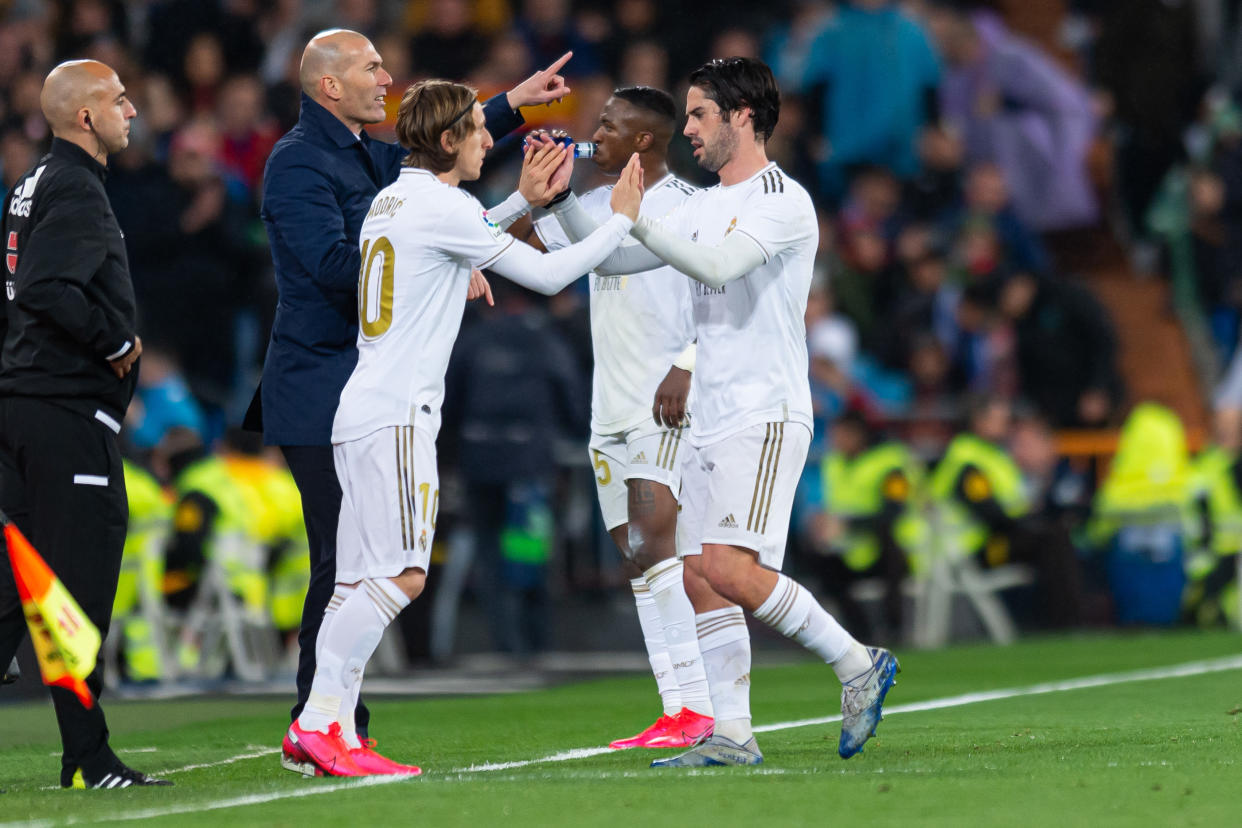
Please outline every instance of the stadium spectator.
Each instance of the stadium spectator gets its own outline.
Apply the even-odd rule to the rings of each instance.
[[[38,154],[35,142],[30,139],[19,129],[11,127],[0,132],[0,173],[2,173],[2,185],[6,191],[11,188],[25,171],[33,166]]]
[[[1194,118],[1205,87],[1199,72],[1199,52],[1196,40],[1196,4],[1192,2],[1169,3],[1162,0],[1132,0],[1105,4],[1097,23],[1100,34],[1095,50],[1095,76],[1108,96],[1108,108],[1118,126],[1116,155],[1120,193],[1132,229],[1142,232],[1145,213],[1165,173],[1183,156],[1182,133]]]
[[[222,45],[216,33],[204,31],[197,34],[188,42],[183,62],[182,73],[184,92],[188,97],[192,114],[204,113],[216,107],[217,98],[227,70]]]
[[[460,78],[469,77],[486,57],[490,39],[477,29],[472,18],[471,3],[466,0],[431,0],[423,27],[410,39],[409,46],[414,68],[421,74]]]
[[[801,87],[818,108],[823,144],[819,159],[821,197],[835,204],[845,193],[848,172],[854,165],[866,163],[884,166],[903,179],[914,178],[919,168],[917,144],[922,129],[936,122],[939,111],[935,96],[940,74],[939,60],[923,28],[892,0],[848,0],[839,5],[836,15],[810,48]]]
[[[157,446],[171,428],[179,427],[193,433],[201,441],[207,433],[205,418],[172,356],[153,343],[144,349],[143,369],[139,377],[137,390],[126,414],[126,440],[143,455]]]
[[[522,0],[520,13],[514,21],[513,32],[525,43],[531,63],[522,69],[519,76],[529,73],[532,66],[541,66],[550,64],[567,51],[574,52],[574,72],[588,77],[604,69],[598,52],[577,25],[573,16],[570,0]]]
[[[1004,172],[998,165],[990,162],[979,162],[971,165],[965,174],[962,205],[945,217],[951,233],[970,221],[983,222],[992,228],[1000,244],[1006,265],[1014,269],[1043,274],[1050,273],[1051,261],[1042,241],[1018,216],[1012,205]]]
[[[587,432],[588,394],[572,354],[545,314],[521,288],[504,283],[496,283],[497,305],[494,311],[484,309],[469,330],[462,330],[446,382],[445,421],[457,423],[455,457],[465,487],[476,552],[475,584],[480,602],[486,611],[494,647],[505,652],[527,655],[547,647],[548,617],[546,574],[509,564],[504,553],[504,534],[515,520],[523,525],[528,511],[538,508],[538,492],[547,492],[556,473],[554,445],[562,437],[582,440]]]
[[[220,159],[224,167],[232,176],[244,183],[252,200],[258,196],[265,162],[279,135],[275,126],[266,115],[263,87],[256,77],[248,75],[237,75],[226,81],[220,91],[217,109],[222,141]]]
[[[1037,277],[1029,273],[1016,273],[1002,287],[999,300],[1000,311],[1014,325],[1017,341],[1017,358],[1022,394],[1058,427],[1107,425],[1122,399],[1123,385],[1116,363],[1117,343],[1113,326],[1105,310],[1086,288],[1061,280]]]
[[[833,449],[822,461],[824,509],[812,522],[812,544],[818,555],[809,557],[824,589],[840,606],[846,622],[868,638],[894,642],[902,639],[904,627],[903,583],[912,566],[906,557],[926,541],[913,507],[924,473],[921,464],[905,445],[886,439],[860,411],[848,411],[833,425]],[[879,578],[885,587],[879,625],[873,624],[851,592],[851,587],[867,578]]]
[[[152,338],[164,344],[184,370],[194,394],[218,416],[229,405],[235,380],[236,358],[234,327],[240,296],[248,295],[260,247],[256,247],[250,227],[256,216],[250,200],[230,198],[229,185],[219,169],[221,138],[210,120],[197,120],[180,129],[172,140],[167,167],[153,165],[126,175],[141,188],[119,198],[115,209],[128,220],[127,245],[133,252],[136,287],[146,306]],[[220,431],[218,427],[205,436],[209,439]]]
[[[948,554],[971,558],[980,568],[995,568],[1015,561],[1035,568],[1041,594],[1039,619],[1042,623],[1054,628],[1071,627],[1080,622],[1082,607],[1082,577],[1076,554],[1064,527],[1032,513],[1021,471],[1007,448],[1012,435],[1012,409],[1004,399],[978,395],[969,406],[967,430],[955,437],[929,479],[929,495],[941,513],[940,521]]]
[[[1095,222],[1098,205],[1086,172],[1086,157],[1096,126],[1090,96],[1082,83],[1064,71],[1034,45],[1013,34],[996,14],[980,11],[971,14],[939,5],[929,18],[947,66],[939,93],[944,121],[961,134],[967,163],[989,161],[1003,169],[1017,215],[1039,232],[1080,227]]]
[[[813,57],[812,48],[819,37],[828,26],[832,25],[834,10],[828,0],[794,0],[788,19],[775,23],[766,34],[762,52],[764,60],[770,65],[782,88],[790,92],[801,89],[808,65]]]

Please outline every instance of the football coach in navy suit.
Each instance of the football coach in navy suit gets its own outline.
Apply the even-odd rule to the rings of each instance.
[[[311,555],[311,577],[299,634],[298,699],[290,714],[296,719],[305,703],[315,669],[315,644],[322,618],[334,588],[337,526],[342,495],[334,467],[330,434],[341,391],[355,366],[358,317],[356,293],[360,268],[359,233],[376,192],[397,179],[404,148],[369,138],[364,127],[385,120],[384,95],[392,80],[374,46],[365,36],[348,30],[330,30],[314,36],[305,49],[300,66],[301,110],[298,124],[275,145],[265,168],[262,210],[274,262],[279,299],[259,390],[247,416],[248,427],[262,426],[265,444],[279,446],[300,490]],[[568,53],[547,69],[536,73],[507,93],[488,100],[484,106],[488,131],[499,137],[523,124],[518,108],[558,100],[570,91],[558,73],[569,57]],[[369,711],[359,702],[354,723],[361,738],[368,733]]]

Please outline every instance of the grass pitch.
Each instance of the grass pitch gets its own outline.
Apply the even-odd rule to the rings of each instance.
[[[546,825],[858,825],[1221,826],[1242,824],[1242,635],[1189,632],[1103,635],[1027,641],[1008,648],[970,646],[929,653],[898,652],[904,670],[888,699],[889,715],[862,755],[845,762],[836,757],[837,723],[795,724],[838,714],[838,686],[829,668],[813,663],[754,670],[752,700],[756,727],[780,725],[758,736],[767,761],[761,767],[683,772],[647,768],[654,751],[595,752],[611,739],[637,731],[659,712],[650,676],[587,682],[544,691],[488,697],[373,701],[373,730],[384,753],[424,766],[424,777],[401,781],[305,779],[280,769],[276,753],[286,720],[287,699],[215,699],[107,704],[115,749],[134,767],[174,778],[176,787],[105,792],[45,790],[56,783],[59,763],[52,710],[48,704],[0,705],[0,825],[27,821],[51,825],[116,821],[136,824],[231,825]],[[1164,669],[1195,662],[1181,676]]]

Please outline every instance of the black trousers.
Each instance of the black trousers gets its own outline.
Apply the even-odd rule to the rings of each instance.
[[[336,542],[342,494],[335,468],[332,446],[282,446],[281,450],[300,492],[310,551],[311,573],[298,637],[299,659],[296,679],[298,699],[291,711],[291,718],[296,719],[300,714],[309,695],[316,667],[316,641],[324,613],[334,590],[336,579]],[[365,738],[369,728],[369,711],[360,696],[355,713],[355,725],[359,736]]]
[[[57,405],[32,398],[0,398],[0,507],[26,536],[105,638],[110,624],[127,527],[128,511],[122,462],[114,433],[103,423]],[[63,744],[62,777],[80,767],[93,776],[116,760],[108,744],[108,731],[103,711],[98,702],[88,711],[70,691],[52,686],[51,694]],[[0,561],[0,663],[7,665],[28,632],[6,550]],[[102,664],[86,680],[96,700],[102,692]]]

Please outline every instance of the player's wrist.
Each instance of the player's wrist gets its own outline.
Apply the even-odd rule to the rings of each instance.
[[[552,210],[564,204],[571,198],[575,196],[571,186],[566,188],[551,198],[546,205],[546,209]]]

